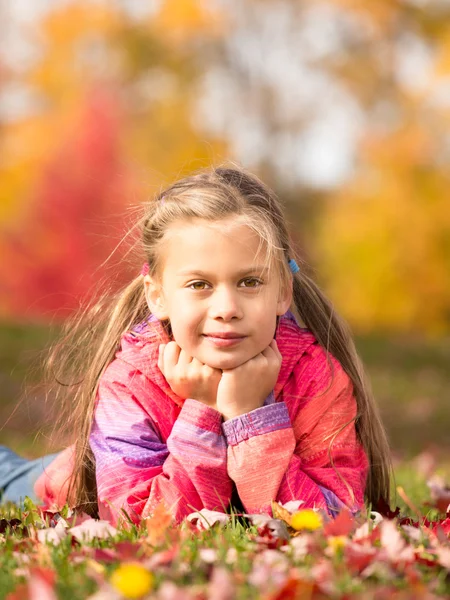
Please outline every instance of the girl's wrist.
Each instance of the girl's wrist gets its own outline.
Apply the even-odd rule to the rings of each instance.
[[[224,422],[237,417],[248,413],[261,407],[263,405],[262,403],[256,406],[253,406],[229,408],[225,409],[225,411],[219,408],[219,412],[221,412]]]
[[[209,400],[198,397],[191,397],[191,399],[195,400],[217,411],[218,410],[217,405],[218,404],[214,401],[209,401]]]

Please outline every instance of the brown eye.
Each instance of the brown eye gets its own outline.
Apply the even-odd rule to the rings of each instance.
[[[262,281],[256,278],[248,278],[242,281],[249,283],[247,282],[249,282],[254,285],[246,285],[245,287],[255,288],[262,284]]]
[[[193,287],[196,286],[205,286],[205,282],[201,281],[196,281],[189,284],[189,288],[193,289],[194,290],[201,291],[205,289],[205,287]]]

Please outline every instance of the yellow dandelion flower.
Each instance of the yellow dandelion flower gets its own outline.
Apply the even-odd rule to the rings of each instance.
[[[151,572],[138,563],[122,563],[113,573],[110,579],[111,585],[127,599],[137,599],[141,598],[147,594],[152,590],[154,583],[154,578]]]
[[[323,525],[323,521],[321,515],[311,509],[305,509],[297,512],[292,515],[291,520],[291,527],[298,531],[305,530],[313,531],[322,527]]]

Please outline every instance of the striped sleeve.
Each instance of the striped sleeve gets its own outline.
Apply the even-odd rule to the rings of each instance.
[[[186,400],[166,442],[161,441],[157,426],[145,409],[147,396],[152,393],[154,384],[137,371],[126,384],[111,377],[103,378],[100,382],[90,443],[96,462],[96,477],[100,516],[116,522],[124,510],[135,523],[147,515],[162,501],[178,521],[194,511],[203,508],[222,510],[228,505],[231,495],[232,483],[227,472],[226,442],[221,430],[221,415],[215,410],[195,400]]]

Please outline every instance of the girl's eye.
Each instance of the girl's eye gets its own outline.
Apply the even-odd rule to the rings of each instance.
[[[203,281],[194,281],[187,286],[194,291],[202,291],[206,289],[207,283]],[[247,278],[241,281],[244,282],[251,284],[243,286],[249,288],[254,288],[258,287],[263,283],[260,279],[252,277],[253,278]]]
[[[257,287],[262,284],[262,281],[260,279],[256,278],[249,278],[242,280],[245,282],[249,282],[254,285],[248,285],[244,287],[249,287],[253,288]]]
[[[196,281],[194,282],[190,283],[188,287],[194,290],[200,291],[206,289],[203,287],[195,287],[198,286],[204,286],[207,284],[203,281]]]

